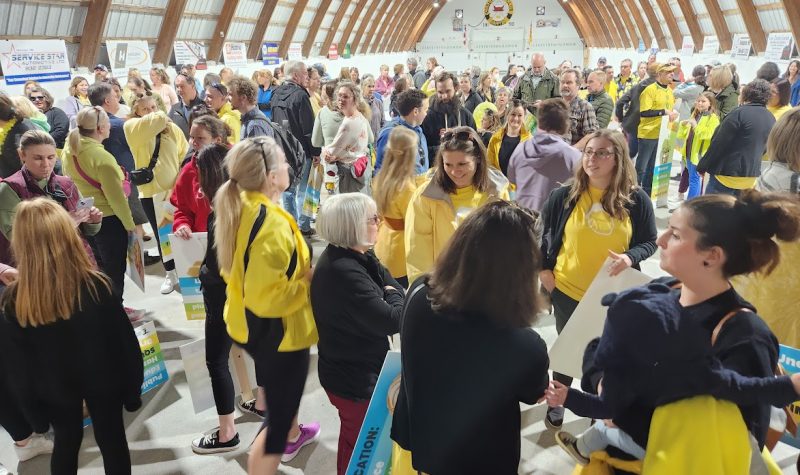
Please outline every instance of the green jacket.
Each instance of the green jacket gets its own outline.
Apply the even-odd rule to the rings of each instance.
[[[534,89],[533,82],[532,73],[529,69],[518,83],[513,94],[513,99],[519,99],[529,104],[539,100],[543,100],[555,97],[560,97],[560,86],[559,79],[549,70],[545,68],[542,78]]]
[[[587,96],[587,100],[592,106],[594,108],[599,128],[603,129],[607,127],[614,110],[614,105],[612,99],[607,92],[601,91],[600,93],[594,94],[590,94]]]
[[[731,83],[729,85],[716,95],[718,112],[720,121],[723,120],[726,115],[738,106],[739,94]]]

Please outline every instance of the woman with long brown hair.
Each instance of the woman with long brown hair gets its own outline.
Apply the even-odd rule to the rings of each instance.
[[[161,97],[164,103],[168,108],[178,103],[178,98],[174,89],[170,84],[170,79],[166,72],[163,68],[153,67],[150,71],[150,77],[152,84],[152,90]]]

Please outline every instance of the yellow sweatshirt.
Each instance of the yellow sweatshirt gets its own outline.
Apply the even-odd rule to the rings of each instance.
[[[161,192],[171,190],[177,178],[182,160],[188,152],[188,143],[180,128],[169,120],[164,112],[159,111],[140,118],[133,118],[126,121],[123,126],[124,132],[135,161],[136,168],[148,167],[155,149],[157,135],[161,134],[159,156],[154,171],[154,180],[138,187],[142,198],[149,198]]]
[[[238,111],[233,109],[230,102],[226,102],[217,114],[219,119],[221,120],[229,126],[232,132],[231,136],[229,138],[229,143],[234,144],[241,140],[241,113]]]

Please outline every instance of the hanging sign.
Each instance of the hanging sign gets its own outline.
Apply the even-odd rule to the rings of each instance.
[[[731,55],[732,58],[741,59],[746,59],[750,56],[752,48],[752,44],[750,39],[748,35],[742,34],[736,34],[733,39]]]
[[[207,57],[207,53],[205,45],[201,42],[181,41],[176,41],[174,44],[174,50],[175,60],[177,65],[195,65],[196,69],[201,70],[207,69],[206,59]]]
[[[514,13],[514,5],[512,0],[487,0],[484,6],[484,18],[489,25],[496,26],[503,26],[509,23]]]
[[[337,44],[334,43],[330,45],[329,50],[327,57],[330,60],[336,60],[339,58]]]
[[[640,54],[644,54],[646,51],[646,49],[644,41],[640,39],[638,45],[637,52]]]
[[[225,42],[223,48],[223,61],[226,66],[231,67],[243,67],[247,66],[246,47],[244,43],[240,42]]]
[[[789,32],[784,32],[780,33],[769,33],[765,54],[765,59],[774,61],[781,60],[789,60],[792,56],[794,46],[793,35]]]
[[[719,54],[720,44],[719,40],[717,36],[705,36],[704,39],[703,46],[701,52],[703,54]]]
[[[693,56],[695,47],[693,39],[691,36],[684,36],[683,38],[682,47],[680,52],[681,56]]]
[[[302,43],[296,43],[294,42],[290,44],[287,55],[288,60],[294,60],[298,61],[302,60]]]
[[[63,40],[11,40],[9,41],[0,41],[0,64],[7,85],[23,84],[30,79],[40,82],[69,81],[71,79],[70,70],[65,44]]]
[[[351,56],[351,44],[346,42],[342,57],[345,59],[349,59]]]
[[[262,45],[262,59],[263,65],[277,65],[280,63],[280,59],[278,55],[278,50],[279,46],[278,43],[270,42],[264,42]]]
[[[111,66],[113,76],[120,78],[126,78],[130,68],[137,68],[145,77],[147,71],[152,68],[152,59],[147,41],[130,40],[132,41],[107,41],[106,46]]]

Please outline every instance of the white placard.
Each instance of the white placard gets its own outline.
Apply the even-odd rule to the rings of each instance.
[[[751,40],[748,35],[744,34],[735,34],[733,40],[731,54],[731,58],[742,59],[747,59],[750,55],[752,48]]]
[[[703,46],[701,52],[703,54],[719,54],[720,44],[719,40],[717,36],[705,36],[704,39]]]
[[[765,55],[765,59],[774,61],[781,60],[788,60],[791,58],[793,50],[793,35],[789,32],[785,32],[779,33],[775,32],[769,34],[766,47]]]
[[[71,78],[70,69],[64,40],[11,40],[9,41],[0,41],[0,63],[6,84],[11,85],[23,84],[30,79],[40,82],[69,81]]]
[[[206,64],[207,52],[205,45],[201,42],[177,41],[174,44],[175,61],[177,65],[184,65],[191,64],[196,66],[200,64]]]
[[[288,51],[288,60],[296,60],[298,61],[302,60],[302,43],[290,43]]]
[[[207,233],[192,233],[190,239],[186,240],[169,233],[169,241],[171,245],[171,251],[179,281],[186,315],[188,320],[201,320],[206,318],[205,307],[199,277],[200,269],[207,250]]]
[[[119,78],[126,78],[130,68],[136,68],[141,72],[143,77],[147,77],[148,70],[152,68],[152,60],[147,41],[132,40],[130,41],[107,41],[106,45],[113,76]]]
[[[205,357],[205,338],[178,347],[179,348],[194,410],[196,414],[211,408],[215,406],[212,388]],[[241,393],[244,400],[252,399],[252,391],[251,382],[256,382],[254,364],[252,358],[240,348],[234,345],[231,350],[229,358],[229,370],[233,378],[234,388],[237,393]]]
[[[247,66],[247,59],[246,54],[247,50],[245,44],[240,42],[236,43],[232,42],[225,42],[223,48],[223,60],[225,65],[231,67],[243,67]]]
[[[682,47],[680,52],[681,56],[692,56],[694,53],[695,46],[693,38],[690,36],[684,36],[683,38]]]
[[[606,319],[607,309],[601,303],[602,297],[609,293],[622,291],[635,287],[647,284],[652,278],[635,269],[629,268],[614,277],[609,277],[608,269],[612,259],[608,258],[589,287],[564,328],[549,351],[550,369],[578,379],[582,377],[582,363],[584,351],[588,343],[593,339],[601,336]]]

